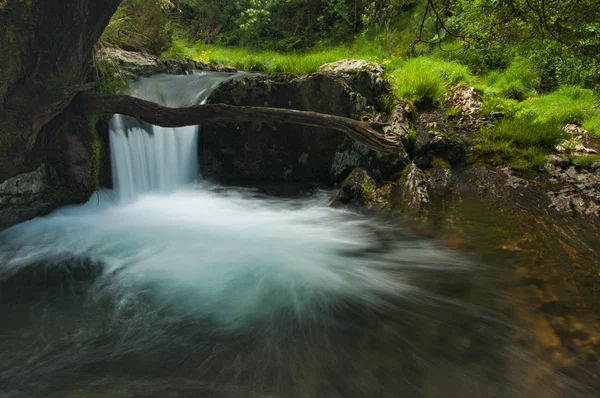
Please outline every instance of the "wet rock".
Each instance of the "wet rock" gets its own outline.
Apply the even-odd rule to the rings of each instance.
[[[422,212],[427,209],[430,203],[430,185],[426,174],[412,162],[403,172],[401,177],[395,184],[392,193],[392,198],[394,210],[416,212],[414,213]]]
[[[77,186],[80,186],[84,189],[88,189],[92,179],[93,169],[92,155],[83,143],[78,135],[69,135],[65,137],[64,150],[64,156],[67,164],[67,168],[71,178]]]
[[[343,182],[339,191],[336,195],[331,204],[332,206],[337,207],[345,205],[350,205],[367,206],[375,201],[375,194],[376,184],[367,171],[361,168],[355,168]]]
[[[559,212],[576,215],[600,216],[600,175],[598,174],[573,165],[565,155],[554,155],[549,157],[545,167],[553,181],[558,187],[549,191],[547,195],[551,202],[550,208]]]
[[[38,169],[31,172],[21,174],[7,180],[0,184],[0,196],[5,198],[9,196],[23,196],[34,195],[42,193],[48,189],[46,174],[46,166],[42,165]]]
[[[51,184],[47,167],[45,164],[33,171],[20,174],[5,181],[0,186],[0,231],[17,223],[31,218],[50,210],[52,207],[52,202],[48,196]]]
[[[446,159],[452,164],[457,162],[464,158],[465,154],[465,147],[458,137],[452,134],[433,130],[418,132],[412,146],[412,155],[417,166],[424,169],[429,168],[434,157]]]
[[[442,159],[438,158],[434,158],[432,162],[432,168],[429,170],[427,172],[429,184],[431,191],[441,196],[445,195],[453,184],[453,175],[452,170],[449,163]]]
[[[506,178],[505,186],[509,187],[514,189],[522,187],[527,187],[530,183],[528,181],[522,178],[518,177],[513,174],[513,169],[510,167],[502,167],[497,170],[505,174]]]

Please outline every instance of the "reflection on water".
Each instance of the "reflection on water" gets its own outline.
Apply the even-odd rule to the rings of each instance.
[[[133,203],[116,205],[106,196],[78,208],[63,209],[48,217],[24,223],[0,234],[0,386],[0,397],[118,397],[523,397],[594,396],[589,387],[561,374],[543,354],[532,355],[515,342],[514,336],[529,333],[516,326],[510,316],[513,276],[507,269],[485,266],[434,241],[413,234],[402,224],[328,208],[326,196],[317,193],[306,199],[277,199],[264,197],[252,191],[204,187],[168,195],[148,195]]]

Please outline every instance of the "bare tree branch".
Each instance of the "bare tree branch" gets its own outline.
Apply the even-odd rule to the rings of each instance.
[[[185,108],[170,108],[137,98],[123,95],[102,95],[85,92],[80,94],[74,99],[74,115],[118,114],[127,115],[148,123],[165,127],[176,127],[192,125],[228,125],[232,123],[253,122],[261,122],[269,124],[287,123],[329,129],[344,133],[356,141],[376,151],[383,153],[392,153],[402,149],[402,144],[399,136],[383,132],[384,123],[361,121],[343,117],[318,113],[279,108],[244,106],[236,106],[221,104],[198,105]]]

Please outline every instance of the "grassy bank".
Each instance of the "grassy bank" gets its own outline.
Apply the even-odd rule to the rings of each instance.
[[[563,129],[564,125],[571,123],[580,125],[600,138],[600,96],[592,91],[575,86],[562,86],[552,92],[544,93],[541,87],[541,77],[532,60],[524,58],[516,58],[504,69],[498,69],[482,75],[475,75],[467,65],[448,59],[443,52],[434,52],[430,55],[412,58],[385,50],[372,41],[360,38],[349,45],[323,49],[317,48],[307,52],[280,53],[272,51],[259,51],[251,49],[200,44],[191,45],[183,40],[175,40],[171,48],[162,55],[168,58],[190,58],[204,63],[230,65],[242,70],[272,73],[305,74],[315,72],[320,65],[348,58],[371,60],[385,65],[385,78],[392,86],[392,97],[387,102],[393,102],[403,99],[414,103],[444,107],[442,100],[447,92],[460,85],[475,86],[482,95],[484,102],[480,112],[481,116],[499,118],[498,123],[481,131],[473,140],[472,151],[474,158],[479,161],[496,165],[510,165],[519,169],[540,168],[558,143],[568,138]]]

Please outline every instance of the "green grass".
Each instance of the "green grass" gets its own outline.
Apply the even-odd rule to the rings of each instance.
[[[391,61],[373,45],[369,45],[364,41],[359,40],[350,46],[340,46],[324,49],[315,49],[309,52],[280,53],[273,51],[258,51],[253,49],[200,44],[192,45],[178,38],[169,50],[162,55],[166,58],[190,58],[204,63],[229,65],[241,70],[261,72],[303,74],[315,72],[319,67],[325,64],[347,58],[362,59],[378,62],[386,62]]]
[[[575,165],[585,168],[590,168],[593,163],[600,161],[600,155],[588,155],[580,156],[570,155],[569,158]]]
[[[587,120],[598,117],[600,113],[600,99],[595,95],[593,91],[574,86],[564,86],[549,94],[528,100],[523,108],[517,113],[517,117],[530,116],[541,122],[552,122],[563,124],[574,123],[580,125]]]
[[[484,129],[476,138],[472,148],[476,160],[495,165],[510,165],[517,169],[524,169],[539,168],[543,166],[548,155],[553,152],[556,145],[562,140],[566,138],[566,134],[559,124],[551,122],[542,122],[523,117],[525,118],[504,119],[498,125]]]
[[[568,157],[570,158],[570,159],[574,164],[584,168],[590,168],[593,163],[600,161],[600,155],[592,155],[576,156],[572,155]]]
[[[595,137],[600,138],[600,114],[597,115],[583,121],[582,126],[585,129],[591,132]]]
[[[419,103],[434,103],[441,100],[448,88],[463,83],[470,83],[474,81],[474,77],[466,66],[451,61],[447,61],[424,57],[420,57],[410,59],[397,69],[388,74],[388,79],[394,87],[394,92],[397,97],[407,99]]]
[[[517,58],[512,62],[508,68],[502,71],[492,71],[484,78],[480,88],[487,97],[502,97],[515,99],[520,101],[536,95],[536,91],[540,83],[540,78],[536,72],[531,62],[527,59]]]
[[[481,108],[479,112],[482,116],[490,116],[498,112],[501,116],[510,118],[515,116],[523,107],[522,103],[516,100],[509,98],[499,97],[485,97]]]

